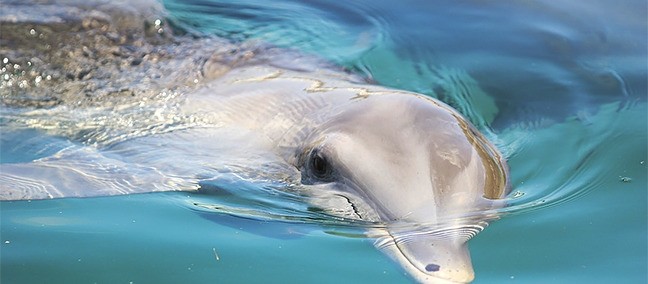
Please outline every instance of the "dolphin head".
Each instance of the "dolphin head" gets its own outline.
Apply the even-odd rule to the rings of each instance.
[[[486,225],[489,218],[484,212],[498,205],[494,199],[501,198],[507,188],[507,175],[505,163],[495,148],[464,119],[447,105],[427,97],[409,94],[385,94],[350,100],[344,107],[330,111],[332,115],[309,135],[297,156],[297,166],[301,173],[301,182],[305,185],[315,186],[334,195],[344,197],[356,218],[379,222],[386,225],[371,230],[378,238],[376,245],[385,251],[419,282],[470,282],[474,276],[466,242]]]

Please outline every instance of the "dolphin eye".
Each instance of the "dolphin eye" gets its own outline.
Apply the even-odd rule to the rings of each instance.
[[[330,178],[331,172],[332,172],[331,165],[325,157],[319,153],[313,153],[311,158],[310,165],[313,174],[316,178],[324,180]]]

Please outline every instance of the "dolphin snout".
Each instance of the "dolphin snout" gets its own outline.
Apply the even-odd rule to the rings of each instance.
[[[466,237],[465,228],[459,230],[459,234],[453,232],[445,231],[449,234],[425,233],[426,232],[411,233],[396,233],[390,232],[388,236],[384,236],[378,240],[376,246],[383,250],[394,259],[411,275],[419,282],[424,283],[464,283],[471,282],[474,278],[474,272],[466,241],[470,237]]]

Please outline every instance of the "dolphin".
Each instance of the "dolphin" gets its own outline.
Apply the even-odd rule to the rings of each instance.
[[[493,219],[492,209],[503,205],[498,201],[508,190],[507,165],[498,150],[464,118],[449,106],[428,96],[362,83],[329,71],[298,72],[268,65],[252,65],[233,69],[194,92],[182,95],[164,94],[154,101],[112,106],[76,108],[61,106],[48,109],[6,110],[2,114],[4,132],[23,128],[38,129],[51,136],[66,137],[67,144],[54,154],[31,161],[0,164],[0,200],[14,200],[101,196],[160,191],[200,191],[203,181],[216,180],[226,174],[242,179],[279,182],[304,193],[313,204],[345,217],[383,224],[369,229],[368,234],[376,238],[376,246],[395,259],[416,281],[431,283],[471,282],[474,275],[466,242]]]

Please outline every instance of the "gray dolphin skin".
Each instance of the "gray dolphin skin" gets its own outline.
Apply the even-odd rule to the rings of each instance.
[[[55,153],[32,161],[1,164],[0,173],[0,200],[18,200],[102,196],[163,191],[201,191],[201,182],[217,180],[225,175],[251,181],[269,181],[287,185],[299,191],[315,206],[339,216],[383,224],[366,230],[369,236],[376,238],[376,246],[395,260],[417,281],[423,283],[465,283],[475,279],[466,242],[497,217],[494,209],[503,206],[501,199],[508,191],[507,165],[498,150],[465,119],[448,105],[427,96],[368,84],[346,73],[325,68],[313,68],[297,71],[262,62],[220,70],[197,89],[186,92],[161,92],[155,96],[77,106],[65,103],[50,107],[2,107],[1,118],[4,132],[34,129],[66,142]]]
[[[90,134],[97,124],[107,125],[112,129],[98,128],[91,143],[98,146],[77,145],[68,147],[53,156],[22,164],[4,164],[0,176],[1,196],[3,200],[96,196],[172,190],[199,190],[199,180],[218,176],[219,172],[236,171],[243,178],[253,173],[261,177],[298,185],[320,199],[345,197],[356,219],[384,222],[388,226],[370,232],[379,238],[377,246],[385,250],[420,282],[440,281],[469,282],[474,278],[466,241],[484,227],[487,217],[480,213],[498,205],[493,199],[501,198],[507,189],[506,167],[498,151],[464,119],[447,105],[425,96],[374,86],[356,84],[320,75],[315,79],[296,72],[265,66],[254,66],[233,70],[196,92],[179,98],[166,110],[160,109],[152,116],[127,119],[123,115],[106,116],[103,108],[85,109],[87,117],[106,117],[101,123],[79,120],[74,125]],[[54,117],[61,117],[68,108],[55,108],[22,114],[33,127],[42,127]],[[135,124],[132,120],[147,120],[143,127],[125,128]]]

